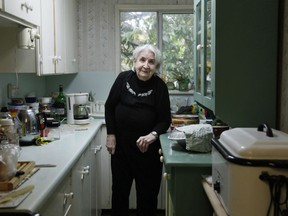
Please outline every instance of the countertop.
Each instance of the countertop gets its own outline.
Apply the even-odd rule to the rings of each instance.
[[[185,166],[204,167],[211,166],[212,161],[211,158],[211,153],[203,153],[191,152],[185,149],[176,142],[168,139],[168,133],[160,135],[161,146],[163,157],[164,155],[164,160],[165,166]]]
[[[62,179],[67,175],[80,156],[84,151],[96,134],[96,133],[104,122],[104,119],[91,119],[90,123],[86,125],[60,125],[61,132],[61,136],[60,140],[57,140],[42,146],[27,146],[21,147],[21,151],[19,161],[34,161],[38,164],[52,164],[57,166],[55,167],[48,167],[42,168],[27,181],[18,188],[20,189],[28,185],[34,185],[35,187],[32,192],[17,208],[17,210],[29,210],[35,213],[42,206]],[[0,212],[5,211],[5,209],[1,209]]]

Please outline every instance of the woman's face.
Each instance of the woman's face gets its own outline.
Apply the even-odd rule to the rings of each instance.
[[[135,60],[134,64],[137,76],[140,80],[145,81],[149,80],[152,77],[156,70],[156,65],[157,67],[155,60],[155,56],[153,52],[147,50],[143,50],[139,55],[137,59]]]

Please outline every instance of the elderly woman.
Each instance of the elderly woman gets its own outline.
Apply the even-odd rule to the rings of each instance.
[[[137,216],[152,216],[156,215],[157,205],[157,198],[160,187],[162,172],[162,165],[159,159],[159,153],[160,143],[158,137],[161,134],[166,132],[169,127],[171,122],[170,105],[168,90],[165,83],[156,75],[156,71],[160,68],[161,62],[161,54],[159,50],[152,45],[144,45],[136,48],[133,53],[134,70],[121,72],[116,79],[111,89],[107,100],[105,104],[105,117],[107,129],[107,139],[106,146],[111,156],[112,182],[112,216],[128,216],[130,191],[133,180],[135,180],[137,201]]]

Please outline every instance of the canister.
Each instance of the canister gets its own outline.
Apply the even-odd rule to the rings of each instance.
[[[45,137],[52,138],[54,140],[59,140],[60,138],[60,130],[59,125],[60,127],[60,122],[56,120],[49,120],[48,118],[46,125],[46,127],[44,131],[44,135]]]

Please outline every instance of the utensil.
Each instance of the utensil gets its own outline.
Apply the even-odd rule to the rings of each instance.
[[[20,190],[13,191],[1,197],[0,198],[0,203],[3,203],[8,202],[19,196],[27,193],[32,191],[34,189],[34,185],[29,185],[25,187],[22,189],[18,189]]]

